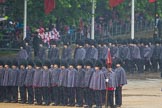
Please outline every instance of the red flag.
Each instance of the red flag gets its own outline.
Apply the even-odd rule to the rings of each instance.
[[[109,0],[109,4],[111,8],[115,7],[125,1],[123,0]]]
[[[110,48],[108,48],[108,53],[106,63],[109,68],[112,66],[112,59],[110,51]]]
[[[156,0],[149,0],[150,3],[152,3],[156,2]]]
[[[44,6],[45,14],[49,14],[55,7],[55,0],[44,0]]]

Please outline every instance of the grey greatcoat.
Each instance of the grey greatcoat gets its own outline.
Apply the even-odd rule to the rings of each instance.
[[[59,59],[59,50],[56,46],[56,48],[51,47],[48,52],[48,59],[52,60],[57,59]]]
[[[143,55],[145,60],[150,60],[151,56],[152,56],[152,52],[150,47],[145,47],[143,50],[144,55],[143,53]]]
[[[75,87],[76,77],[77,70],[75,68],[71,69],[69,67],[68,72],[67,83],[67,87]]]
[[[4,85],[3,84],[4,74],[4,69],[2,69],[4,68],[0,69],[0,86]]]
[[[105,77],[104,73],[100,70],[95,70],[93,74],[91,79],[89,88],[93,89],[94,90],[105,90],[106,88]]]
[[[138,46],[134,46],[132,52],[132,58],[135,59],[141,59],[140,50]]]
[[[94,69],[92,68],[90,69],[85,69],[84,83],[84,87],[89,87],[91,78],[94,71]]]
[[[50,86],[51,82],[50,83],[51,79],[51,76],[50,71],[51,70],[47,69],[48,70],[42,69],[43,73],[42,74],[42,82],[41,80],[42,84],[41,82],[41,87],[50,87],[51,85]]]
[[[59,77],[59,86],[67,87],[67,84],[68,80],[67,82],[68,78],[67,80],[68,74],[68,69],[61,69]]]
[[[18,53],[17,56],[18,60],[22,60],[23,59],[27,60],[27,59],[29,56],[26,50],[25,49],[21,49]]]
[[[38,59],[39,58],[41,60],[45,60],[46,58],[46,48],[44,47],[39,47]]]
[[[122,67],[117,67],[119,68],[116,68],[114,72],[115,72],[117,78],[117,82],[118,86],[122,86],[127,84],[126,72],[125,71]]]
[[[114,71],[109,71],[111,72],[108,72],[106,77],[108,80],[108,87],[111,88],[111,87],[116,88],[118,86],[118,82],[116,74]]]
[[[50,83],[51,81],[51,86],[54,87],[54,86],[58,86],[59,82],[59,78],[60,72],[61,71],[58,67],[58,69],[51,68],[50,71],[51,79]]]
[[[21,69],[20,68],[18,77],[17,82],[18,86],[22,87],[23,86],[25,85],[25,81],[27,70],[25,69]]]
[[[76,73],[76,81],[75,86],[78,87],[84,87],[84,82],[85,70],[83,69],[78,69]]]
[[[76,61],[85,59],[86,51],[83,47],[78,47],[80,48],[76,48],[75,55],[75,59],[74,57],[75,61]]]
[[[33,81],[35,70],[36,69],[31,68],[33,69],[27,69],[27,71],[25,81],[25,86],[30,87],[28,86],[33,86]]]
[[[7,68],[9,69],[4,69],[4,73],[3,86],[8,86],[9,78],[9,73],[11,73],[11,68]]]
[[[62,53],[61,59],[64,60],[70,60],[72,57],[72,49],[69,47],[65,48],[63,48]]]
[[[17,80],[19,73],[19,69],[17,68],[15,69],[11,69],[11,72],[9,72],[8,79],[8,86],[17,86]]]
[[[33,81],[33,86],[36,87],[42,87],[42,83],[43,73],[42,69],[35,69]]]

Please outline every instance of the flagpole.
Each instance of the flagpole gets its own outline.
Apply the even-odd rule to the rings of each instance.
[[[23,35],[23,39],[24,41],[26,37],[26,33],[27,21],[27,0],[24,0],[24,24]]]
[[[92,16],[91,29],[91,39],[94,39],[94,24],[95,20],[94,22],[95,16],[94,17],[95,13],[95,10],[96,0],[92,0]]]
[[[132,5],[131,14],[132,12],[131,19],[131,39],[134,39],[134,7],[135,3],[134,5],[134,0],[132,0]]]

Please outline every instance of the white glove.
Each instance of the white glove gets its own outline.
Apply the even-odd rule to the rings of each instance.
[[[106,80],[105,78],[105,82],[109,82],[109,81],[108,77]]]

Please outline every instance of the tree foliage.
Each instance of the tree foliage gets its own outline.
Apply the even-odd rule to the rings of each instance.
[[[38,27],[43,24],[47,24],[50,22],[55,23],[57,19],[60,23],[71,25],[76,25],[81,17],[86,22],[87,20],[88,22],[91,17],[92,1],[93,0],[56,0],[56,7],[49,15],[45,15],[44,10],[44,0],[28,0],[28,13],[27,18],[28,25],[35,27]],[[24,0],[7,0],[5,4],[7,8],[6,14],[8,15],[10,19],[17,20],[23,22],[24,2]],[[135,11],[138,12],[142,12],[148,20],[154,17],[154,5],[153,3],[149,3],[148,0],[135,0]],[[109,17],[108,13],[113,9],[110,9],[108,4],[108,0],[96,0],[97,4],[96,5],[96,17],[101,16],[107,15],[107,18],[110,18]],[[125,2],[114,8],[119,11],[120,16],[121,16],[124,20],[125,16],[130,16],[131,14],[131,0],[125,0]],[[161,8],[162,2],[162,1],[159,0],[157,3],[158,7],[158,11],[157,13],[161,14],[162,6]]]

